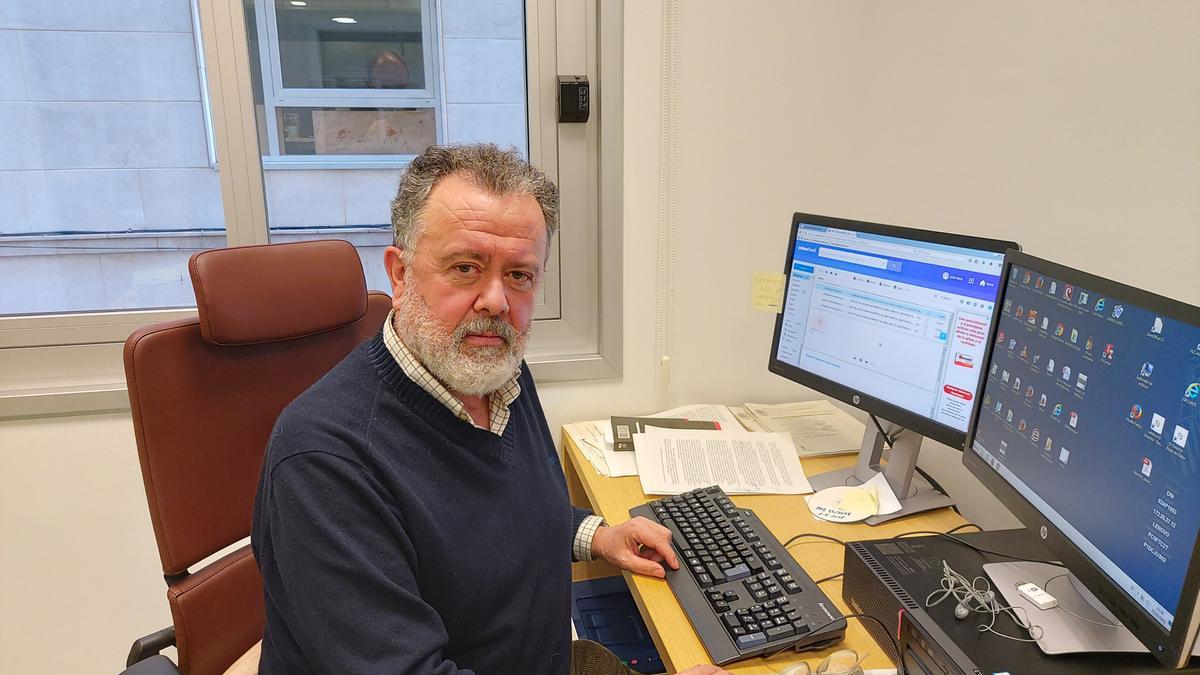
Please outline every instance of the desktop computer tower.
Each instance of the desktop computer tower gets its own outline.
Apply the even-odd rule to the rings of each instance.
[[[982,553],[949,538],[940,536],[918,536],[847,543],[844,564],[843,597],[853,612],[869,614],[881,620],[891,633],[887,636],[873,620],[862,621],[863,626],[895,664],[904,661],[906,675],[957,673],[1052,673],[1064,675],[1102,673],[1169,673],[1149,654],[1082,654],[1046,656],[1035,643],[1014,641],[977,628],[990,620],[988,615],[973,614],[964,619],[955,619],[953,598],[926,609],[927,596],[940,589],[944,561],[965,577],[984,576],[983,564],[1004,561],[1005,557]],[[1026,529],[953,535],[976,547],[1032,559],[1049,559],[1049,555]],[[1002,615],[996,619],[995,630],[1016,637],[1030,637],[1009,616]],[[901,652],[897,655],[892,639],[898,637]]]

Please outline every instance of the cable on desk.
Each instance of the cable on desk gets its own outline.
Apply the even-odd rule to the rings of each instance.
[[[1035,559],[1018,556],[982,548],[953,535],[949,532],[925,531],[913,531],[899,534],[891,539],[899,539],[906,536],[915,535],[930,535],[943,537],[949,539],[976,551],[982,553],[1020,561],[1040,563],[1066,568],[1063,563],[1055,561]],[[965,525],[958,527],[965,527]]]
[[[890,628],[881,620],[875,616],[863,613],[855,613],[853,614],[845,614],[839,619],[827,622],[813,629],[814,632],[820,631],[842,619],[858,618],[859,619],[869,619],[878,624],[889,638],[895,650],[895,654],[901,654],[897,638]],[[902,672],[903,665],[898,665],[898,672]],[[776,652],[773,656],[777,655],[780,652]]]
[[[844,572],[839,572],[839,573],[823,578],[814,582],[817,585],[843,577]]]
[[[785,549],[789,547],[798,540],[805,537],[811,537],[826,540],[830,542],[846,546],[846,542],[842,540],[829,536],[817,533],[802,533],[794,536],[787,541],[783,545]]]

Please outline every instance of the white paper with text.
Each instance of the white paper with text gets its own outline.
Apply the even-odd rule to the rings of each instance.
[[[671,495],[717,484],[728,494],[805,494],[813,491],[801,466],[790,437],[786,434],[737,431],[683,430],[647,427],[635,450],[642,489],[646,494]]]

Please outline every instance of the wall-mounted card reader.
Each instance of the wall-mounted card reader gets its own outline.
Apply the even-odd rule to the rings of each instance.
[[[580,75],[559,75],[557,92],[558,118],[559,123],[585,123],[589,120],[590,108],[590,85],[587,77]]]

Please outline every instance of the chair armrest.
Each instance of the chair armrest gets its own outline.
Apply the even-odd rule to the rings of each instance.
[[[164,656],[156,654],[136,663],[122,672],[120,675],[180,675],[180,672],[176,666],[171,660]]]
[[[171,626],[137,639],[132,645],[126,661],[126,667],[131,668],[136,664],[159,654],[161,650],[176,644],[175,629]]]

